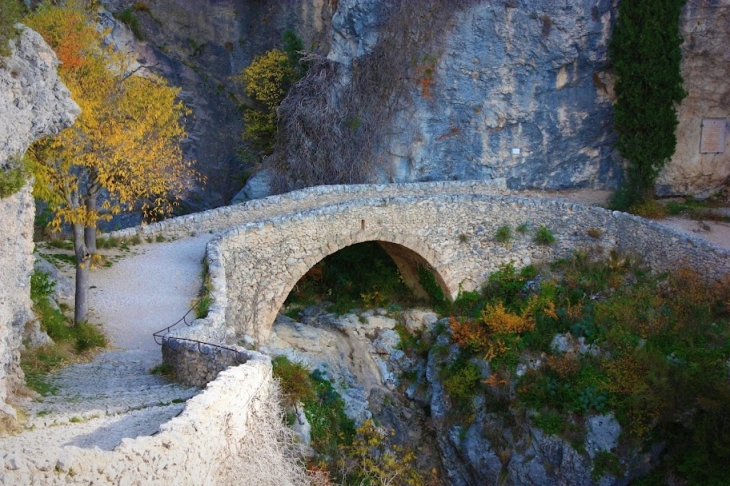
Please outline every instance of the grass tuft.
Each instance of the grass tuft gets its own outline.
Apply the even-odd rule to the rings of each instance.
[[[509,242],[512,237],[511,227],[505,225],[498,228],[495,234],[495,241],[502,243]]]
[[[550,229],[544,226],[540,226],[537,231],[535,236],[535,240],[538,244],[545,245],[551,245],[557,240]]]

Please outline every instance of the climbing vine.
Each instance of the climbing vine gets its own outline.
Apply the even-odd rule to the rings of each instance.
[[[624,209],[652,195],[655,180],[666,162],[674,153],[677,141],[675,131],[678,124],[676,106],[685,96],[680,69],[682,39],[679,33],[679,16],[685,0],[643,0],[639,1],[624,1],[619,4],[619,14],[609,50],[616,77],[615,129],[618,133],[617,149],[626,162],[625,183],[614,199],[614,205],[620,209]]]

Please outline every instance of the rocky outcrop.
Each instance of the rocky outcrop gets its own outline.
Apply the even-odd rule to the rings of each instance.
[[[342,0],[332,19],[330,59],[337,74],[315,90],[308,86],[291,111],[283,103],[280,143],[273,158],[279,167],[293,166],[286,189],[314,183],[377,182],[506,178],[510,188],[563,189],[581,187],[613,188],[621,178],[622,162],[614,148],[615,134],[612,127],[614,95],[608,48],[617,11],[617,1],[578,2],[470,1],[439,10],[437,1],[419,5],[439,18],[411,15],[398,19],[401,6],[373,0]],[[730,172],[730,122],[723,154],[701,154],[699,150],[702,118],[727,118],[730,111],[730,77],[728,58],[730,0],[687,3],[682,12],[681,32],[684,37],[682,71],[688,95],[679,108],[678,150],[656,183],[659,195],[691,194],[703,197],[726,185]],[[301,154],[303,164],[316,158],[333,132],[346,141],[321,157],[323,161],[342,159],[342,167],[371,163],[367,176],[348,180],[307,180],[291,161]],[[300,128],[311,116],[304,112],[324,97],[333,100],[326,108],[339,116],[322,130],[310,125],[304,138]],[[357,70],[370,62],[370,69],[385,69],[375,84],[392,86],[387,96],[372,97],[373,86]],[[407,30],[413,38],[399,47],[392,44],[395,32]],[[374,133],[367,131],[367,117],[377,117]],[[348,141],[349,129],[362,132]],[[347,99],[360,100],[360,106],[347,105]],[[322,161],[316,160],[314,172],[321,170]],[[326,77],[317,69],[310,76]],[[352,155],[352,145],[362,153]]]
[[[340,88],[329,95],[335,99],[342,91],[374,89],[359,77],[357,66],[374,56],[386,57],[377,64],[383,69],[394,68],[380,77],[378,85],[389,83],[395,86],[389,99],[373,100],[350,117],[358,121],[356,129],[361,130],[374,111],[397,108],[381,121],[386,121],[375,135],[372,153],[361,153],[362,159],[379,161],[372,177],[381,182],[507,178],[509,188],[611,187],[616,182],[620,168],[613,146],[610,69],[607,50],[616,10],[613,0],[590,2],[489,2],[483,1],[463,2],[453,8],[442,8],[438,2],[430,2],[437,20],[402,18],[403,12],[373,0],[342,0],[332,21],[333,40],[328,59],[338,66]],[[406,22],[417,36],[402,44],[410,51],[402,62],[390,64],[387,57],[402,56],[402,49],[383,47],[394,39],[392,33],[405,28],[400,22]],[[317,139],[301,141],[303,154],[309,142],[319,147]],[[287,158],[298,151],[289,147]],[[346,124],[348,120],[335,120],[333,124]],[[429,21],[434,25],[427,28],[420,24]],[[296,111],[286,116],[300,116]]]
[[[332,1],[326,0],[224,0],[212,2],[200,2],[192,0],[147,0],[141,3],[130,0],[104,0],[103,4],[112,12],[119,14],[127,9],[137,23],[142,39],[136,38],[127,26],[107,13],[101,14],[100,23],[111,29],[110,38],[122,50],[135,53],[138,62],[182,89],[180,97],[193,112],[185,121],[188,138],[183,145],[185,156],[196,161],[195,168],[206,177],[206,183],[183,201],[189,210],[207,209],[227,204],[241,187],[249,160],[242,156],[242,107],[247,103],[240,84],[232,78],[252,61],[254,57],[281,45],[282,32],[291,28],[301,37],[307,49],[327,50]]]
[[[662,195],[683,195],[688,194],[703,197],[717,191],[730,182],[730,51],[727,47],[730,43],[730,0],[715,0],[717,1],[687,2],[682,12],[680,28],[684,41],[682,48],[682,74],[687,96],[678,108],[679,125],[677,129],[677,147],[674,155],[661,174],[657,182],[658,193]],[[700,153],[701,128],[702,120],[708,118],[722,119],[727,123],[724,153]]]
[[[11,160],[23,155],[28,146],[34,141],[45,136],[51,135],[72,124],[81,109],[70,99],[70,94],[55,73],[58,62],[55,54],[36,32],[26,29],[16,42],[11,56],[0,60],[0,170],[5,169]],[[33,318],[30,299],[30,278],[33,268],[33,226],[35,205],[31,193],[31,186],[28,184],[17,193],[0,200],[0,219],[3,223],[3,231],[0,237],[0,342],[0,411],[14,415],[13,409],[6,405],[7,398],[24,379],[19,366],[19,349],[21,345],[21,335],[27,322]]]
[[[16,42],[14,52],[10,57],[0,60],[0,163],[5,164],[10,157],[22,155],[32,142],[42,137],[55,134],[62,129],[71,125],[80,112],[78,106],[71,100],[69,92],[57,76],[56,69],[58,62],[56,55],[38,33],[26,28]]]
[[[437,433],[442,462],[450,484],[464,486],[483,484],[542,485],[547,486],[556,484],[617,486],[627,484],[640,463],[634,456],[626,458],[632,466],[619,477],[592,478],[595,455],[601,452],[609,452],[617,446],[621,429],[613,414],[588,416],[581,422],[585,432],[583,451],[579,451],[564,438],[546,433],[532,423],[532,410],[519,418],[499,409],[479,395],[474,401],[473,421],[457,420],[461,412],[451,404],[445,392],[441,374],[459,353],[458,346],[452,344],[447,331],[438,336],[429,354],[425,368],[420,374],[428,383],[428,391],[415,398],[430,407],[433,426]],[[485,380],[492,374],[489,363],[474,358]]]

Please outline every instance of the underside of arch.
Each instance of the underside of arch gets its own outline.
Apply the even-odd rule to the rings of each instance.
[[[385,241],[380,237],[371,237],[357,238],[343,245],[323,245],[327,250],[310,260],[307,265],[294,274],[292,279],[283,286],[275,298],[267,303],[263,303],[268,309],[261,313],[255,312],[257,316],[263,316],[263,319],[255,324],[257,338],[265,341],[276,316],[287,297],[298,281],[303,276],[315,265],[328,256],[348,246],[371,241],[378,243],[392,259],[398,268],[406,284],[419,296],[428,296],[419,282],[418,267],[424,267],[434,275],[436,281],[442,289],[445,296],[451,299],[457,292],[447,283],[454,280],[450,275],[444,275],[444,270],[448,273],[448,268],[437,268],[436,263],[429,260],[428,256],[434,257],[433,252],[413,242],[403,244],[390,241]],[[421,251],[410,248],[417,245]]]
[[[430,265],[426,259],[414,251],[404,246],[390,242],[378,241],[379,246],[389,255],[397,267],[405,284],[412,290],[417,297],[424,298],[429,298],[428,294],[421,284],[418,269],[423,267],[433,274],[437,282],[442,289],[445,296],[450,296],[450,291],[439,273]]]

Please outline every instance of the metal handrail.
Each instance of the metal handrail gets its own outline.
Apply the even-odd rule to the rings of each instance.
[[[186,320],[187,316],[197,307],[197,301],[185,314],[183,317],[171,325],[152,334],[157,345],[161,345],[166,342],[171,350],[178,351],[178,345],[182,341],[192,343],[196,346],[199,353],[205,355],[211,354],[212,350],[206,350],[205,346],[228,351],[233,352],[237,363],[241,364],[245,363],[248,359],[244,352],[227,346],[193,339],[178,337],[167,337],[171,329],[181,323],[185,323],[188,327],[193,323]]]
[[[193,321],[189,322],[187,320],[188,315],[197,307],[197,301],[180,319],[171,325],[167,327],[155,332],[152,334],[156,344],[158,345],[162,345],[162,340],[158,342],[158,338],[163,339],[165,335],[169,333],[171,329],[181,323],[185,323],[186,326],[191,326]]]
[[[178,351],[177,344],[181,341],[185,341],[191,343],[198,348],[198,352],[204,355],[209,355],[213,351],[203,351],[205,345],[214,348],[229,351],[235,354],[235,358],[238,363],[241,364],[245,363],[248,359],[245,352],[233,348],[228,346],[186,338],[176,337],[163,337],[163,342],[166,340],[170,349],[174,351]],[[170,342],[179,342],[174,345],[170,346]]]

